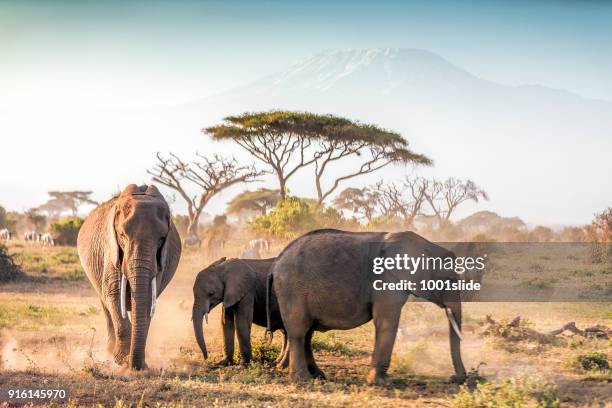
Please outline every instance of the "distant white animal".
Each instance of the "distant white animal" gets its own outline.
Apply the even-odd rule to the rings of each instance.
[[[248,246],[241,250],[240,255],[239,253],[239,258],[244,259],[261,259],[261,255],[258,249]]]
[[[270,246],[269,241],[260,237],[259,239],[255,239],[250,241],[246,247],[241,250],[239,257],[245,259],[262,259],[261,253],[264,251],[268,251]]]
[[[5,228],[0,230],[0,241],[2,241],[2,240],[7,242],[11,240],[11,231]]]
[[[268,251],[270,247],[270,243],[268,240],[261,238],[257,239],[254,239],[249,242],[249,247],[251,248],[255,248],[259,251],[263,250]]]
[[[45,247],[53,247],[54,245],[54,240],[51,234],[50,233],[46,233],[41,236],[40,241],[42,242],[42,246]]]
[[[27,231],[24,235],[24,240],[27,242],[39,242],[41,239],[41,234],[35,231]]]

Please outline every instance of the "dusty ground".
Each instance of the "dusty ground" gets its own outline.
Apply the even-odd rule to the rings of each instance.
[[[408,303],[403,314],[388,384],[382,388],[364,385],[374,338],[371,324],[349,331],[316,334],[315,339],[316,358],[329,379],[303,384],[290,384],[285,371],[272,368],[266,361],[253,363],[250,367],[217,368],[212,364],[220,358],[221,342],[219,326],[219,309],[215,310],[205,331],[211,357],[204,362],[195,343],[190,321],[191,287],[196,272],[207,263],[200,251],[186,250],[176,276],[160,299],[147,344],[147,359],[150,369],[140,373],[126,372],[113,364],[105,350],[105,325],[94,293],[81,271],[73,248],[42,249],[21,244],[10,248],[12,253],[17,253],[29,278],[0,286],[0,390],[11,388],[67,388],[71,406],[119,406],[143,404],[149,405],[218,406],[475,406],[465,402],[466,393],[456,397],[461,388],[447,381],[452,372],[448,346],[447,325],[442,311],[425,303]],[[579,327],[597,324],[612,326],[611,304],[568,303],[529,304],[468,303],[465,307],[465,338],[463,352],[466,367],[479,368],[479,374],[493,384],[508,378],[528,378],[536,384],[550,383],[553,396],[564,406],[612,406],[612,385],[609,371],[585,371],[575,365],[578,355],[593,351],[610,354],[610,340],[584,340],[571,335],[556,344],[542,344],[528,340],[510,342],[502,338],[480,336],[481,324],[488,313],[501,320],[520,315],[529,319],[532,328],[543,331],[554,329],[569,321],[575,321]],[[279,335],[275,338],[271,350],[263,344],[263,328],[254,330],[253,342],[256,350],[273,354],[279,346]]]

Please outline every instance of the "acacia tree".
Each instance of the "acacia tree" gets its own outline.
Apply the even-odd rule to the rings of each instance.
[[[247,190],[234,197],[228,204],[228,213],[237,213],[244,210],[258,211],[262,215],[266,215],[267,211],[276,205],[280,198],[280,194],[279,190],[261,188],[255,191],[249,191]]]
[[[473,201],[477,203],[482,199],[489,200],[487,193],[476,185],[472,180],[462,180],[451,177],[442,182],[438,181],[434,179],[427,181],[427,186],[425,192],[425,198],[438,221],[440,225],[448,223],[452,214],[461,203],[468,201]]]
[[[342,118],[330,117],[329,124],[324,124],[317,139],[318,149],[315,161],[315,182],[318,200],[318,204],[322,204],[324,200],[338,188],[341,182],[379,170],[391,164],[410,164],[431,165],[432,161],[423,155],[412,152],[408,147],[408,142],[397,133],[388,131],[373,125],[368,125],[350,121]],[[358,163],[351,166],[345,159],[342,166],[336,166],[327,188],[323,187],[324,177],[333,163],[349,157],[359,159]]]
[[[221,191],[235,184],[255,181],[264,172],[256,170],[254,166],[239,166],[235,159],[226,159],[216,155],[211,158],[197,154],[197,159],[189,163],[185,162],[171,152],[167,158],[157,153],[157,162],[152,169],[146,171],[153,176],[154,181],[175,191],[186,201],[189,220],[187,231],[188,236],[198,237],[197,228],[200,216],[210,199]],[[197,186],[201,192],[192,196],[188,193],[186,187],[188,183]]]
[[[27,222],[35,231],[40,232],[44,230],[47,223],[47,217],[39,212],[39,208],[31,208],[25,212],[25,217]]]
[[[78,212],[78,209],[81,205],[86,203],[96,205],[99,203],[92,199],[91,198],[92,191],[49,191],[48,193],[50,197],[46,203],[38,207],[37,210],[44,212],[52,219],[59,218],[65,211],[69,211],[72,216],[76,216]]]
[[[311,121],[312,114],[282,111],[272,111],[271,112],[245,113],[241,115],[225,117],[223,124],[206,128],[204,132],[210,134],[214,140],[232,140],[259,160],[270,166],[278,181],[281,198],[285,200],[287,192],[287,181],[300,169],[313,163],[316,157],[311,150],[312,140],[311,134],[307,129]]]
[[[592,223],[592,226],[599,240],[603,242],[608,242],[612,241],[612,207],[609,207],[600,213],[596,214]]]
[[[333,201],[334,206],[339,210],[347,210],[364,219],[368,222],[370,222],[374,216],[376,211],[376,206],[378,202],[377,198],[377,193],[368,187],[361,188],[349,188],[351,187],[345,189],[336,196]]]
[[[426,200],[426,193],[429,185],[429,181],[421,177],[412,177],[406,176],[404,180],[398,185],[394,183],[385,184],[382,180],[377,183],[374,188],[376,192],[376,201],[383,215],[394,216],[399,216],[403,221],[404,227],[411,227],[416,216],[420,214],[422,207]]]
[[[237,116],[226,117],[223,124],[206,128],[204,132],[210,134],[214,140],[232,140],[260,160],[268,165],[277,176],[281,198],[285,199],[287,181],[300,169],[315,163],[315,183],[319,205],[329,196],[336,190],[342,181],[378,170],[392,163],[402,163],[431,164],[431,159],[408,150],[408,144],[399,134],[382,129],[376,126],[363,124],[332,115],[322,115],[306,112],[271,111],[269,112],[247,113]],[[331,164],[347,157],[358,158],[361,162],[352,168],[343,165],[344,173],[337,169],[329,187],[323,187],[323,182]]]

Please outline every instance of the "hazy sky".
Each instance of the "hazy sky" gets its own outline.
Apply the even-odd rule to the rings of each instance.
[[[612,2],[599,1],[459,1],[407,2],[253,1],[194,2],[22,1],[0,3],[0,106],[43,104],[60,97],[77,102],[116,106],[133,106],[169,104],[214,93],[254,79],[325,49],[385,47],[422,48],[435,52],[478,76],[505,84],[534,83],[574,91],[584,96],[612,100]]]
[[[0,1],[0,134],[4,159],[0,161],[0,205],[18,211],[43,203],[47,189],[90,187],[105,193],[119,185],[117,180],[104,183],[105,167],[98,162],[87,169],[90,154],[114,156],[108,144],[110,123],[120,123],[128,112],[150,107],[172,105],[216,93],[259,78],[323,50],[341,48],[419,48],[429,50],[480,77],[507,85],[536,84],[569,90],[586,97],[612,100],[612,2],[596,1],[478,1],[398,2],[318,1],[216,2]],[[124,128],[131,140],[121,135],[125,150],[138,149],[138,144],[149,140],[163,148],[164,137],[141,132],[132,115]],[[136,162],[110,172],[130,178],[143,162]],[[75,164],[66,159],[66,149],[77,159]]]

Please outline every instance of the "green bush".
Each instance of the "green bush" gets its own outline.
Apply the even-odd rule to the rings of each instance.
[[[78,281],[86,279],[86,275],[82,268],[76,268],[74,269],[69,271],[64,274],[64,279],[70,281]]]
[[[74,249],[65,248],[53,256],[53,259],[61,264],[79,264],[79,259],[78,255]]]
[[[356,355],[355,351],[351,349],[348,345],[336,339],[335,333],[316,333],[313,337],[311,342],[313,350],[318,351],[325,351],[333,354],[340,355]]]
[[[284,200],[278,202],[269,214],[257,217],[250,221],[250,227],[255,232],[267,236],[282,239],[293,239],[309,231],[319,227],[315,217],[315,212],[312,206],[304,200],[297,197],[289,197]]]
[[[76,244],[78,233],[84,221],[82,218],[76,217],[65,217],[51,224],[50,227],[51,233],[57,245],[66,245],[75,246]]]
[[[18,279],[23,276],[20,266],[16,264],[11,254],[9,254],[5,246],[0,244],[0,282],[6,282]]]
[[[253,363],[257,363],[263,365],[269,365],[273,364],[279,355],[279,350],[275,347],[270,344],[266,341],[259,340],[253,342],[252,351],[252,355],[251,359]]]
[[[16,224],[17,223],[13,215],[9,213],[1,206],[0,207],[0,229],[8,228],[10,230],[14,232]]]

